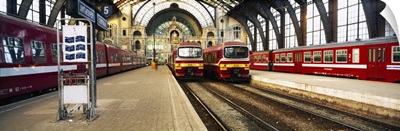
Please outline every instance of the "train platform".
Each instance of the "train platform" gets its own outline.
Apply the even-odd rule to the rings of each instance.
[[[56,121],[58,102],[58,92],[50,93],[30,99],[0,107],[0,126],[2,131],[33,130],[94,130],[98,131],[105,130],[114,130],[118,131],[129,130],[207,130],[191,104],[167,67],[168,66],[159,66],[157,71],[149,66],[141,68],[97,80],[97,104],[96,113],[98,117],[92,121],[88,121],[85,117],[82,110],[77,111],[72,115],[68,116],[66,120],[60,121]]]
[[[307,97],[314,98],[324,101],[328,104],[339,104],[346,107],[368,112],[369,113],[373,113],[400,118],[400,83],[379,82],[375,81],[360,80],[348,78],[343,78],[324,76],[310,75],[276,72],[253,70],[250,71],[252,82],[254,84],[262,84],[287,92]]]

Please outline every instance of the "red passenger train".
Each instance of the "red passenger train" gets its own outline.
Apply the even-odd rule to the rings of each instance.
[[[245,81],[249,80],[250,76],[249,72],[250,68],[249,57],[250,59],[250,52],[246,44],[242,42],[226,42],[221,44],[220,44],[204,49],[204,58],[205,74],[214,77],[229,81]]]
[[[57,87],[57,74],[58,70],[57,61],[57,35],[55,29],[46,27],[40,25],[16,18],[0,14],[0,36],[1,40],[0,49],[0,104],[8,98],[24,94],[29,94],[42,91],[46,91],[48,89]],[[146,61],[145,57],[139,56],[133,52],[122,50],[112,46],[97,42],[96,45],[97,63],[96,72],[97,77],[102,77],[124,71],[140,67],[145,66]],[[73,72],[76,73],[82,73],[87,71],[87,63],[67,63],[61,62],[61,67],[65,73]]]
[[[175,77],[180,78],[198,78],[203,77],[204,70],[203,69],[203,54],[201,45],[199,43],[191,42],[183,42],[178,45],[177,49],[173,51],[172,55],[169,56],[168,61],[168,65],[174,73]]]
[[[252,55],[251,68],[254,69],[296,73],[307,74],[314,74],[332,76],[349,77],[367,80],[375,80],[393,82],[400,81],[400,47],[396,37],[384,37],[382,38],[376,38],[368,40],[351,42],[336,43],[321,45],[298,47],[287,49],[280,49],[272,51],[257,52]]]

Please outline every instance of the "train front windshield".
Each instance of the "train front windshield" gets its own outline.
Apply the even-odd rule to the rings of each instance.
[[[247,58],[249,56],[249,52],[247,47],[225,47],[224,50],[224,57],[227,58]]]
[[[199,47],[182,47],[178,49],[178,56],[182,58],[201,58],[202,54],[202,49]]]

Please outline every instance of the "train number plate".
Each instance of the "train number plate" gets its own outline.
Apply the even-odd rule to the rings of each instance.
[[[188,66],[192,66],[192,64],[188,64]]]
[[[234,67],[239,67],[239,65],[235,64]]]

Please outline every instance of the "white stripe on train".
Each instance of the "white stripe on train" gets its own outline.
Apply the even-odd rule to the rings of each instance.
[[[336,68],[348,68],[363,69],[367,69],[367,65],[363,64],[304,64],[303,62],[302,66],[305,67],[321,67]]]
[[[0,77],[6,77],[15,76],[26,75],[35,74],[46,73],[57,72],[58,70],[58,66],[32,66],[30,67],[22,67],[4,68],[0,68]],[[75,70],[77,69],[77,65],[64,65],[60,67],[65,71]]]

